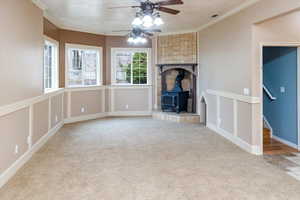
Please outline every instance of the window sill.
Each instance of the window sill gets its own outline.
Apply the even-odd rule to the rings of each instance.
[[[93,86],[76,86],[70,87],[70,86],[65,88],[66,91],[74,91],[89,90],[95,90],[105,88],[105,86],[103,85],[97,85]]]
[[[139,87],[142,86],[140,87],[145,86],[147,87],[148,86],[153,86],[150,84],[119,84],[113,83],[115,84],[111,84],[111,86],[123,86],[132,87],[130,86],[135,87]]]
[[[149,88],[153,86],[149,84],[143,84],[137,85],[139,84],[134,85],[128,84],[113,84],[111,85],[110,86],[110,87],[115,88]]]
[[[52,88],[50,89],[46,89],[44,90],[44,94],[49,94],[64,90],[64,88]]]

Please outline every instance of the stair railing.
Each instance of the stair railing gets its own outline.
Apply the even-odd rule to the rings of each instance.
[[[270,100],[275,101],[277,98],[273,96],[266,86],[264,85],[263,84],[263,89],[264,91],[270,99]]]

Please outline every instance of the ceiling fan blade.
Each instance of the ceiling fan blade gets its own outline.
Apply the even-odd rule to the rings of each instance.
[[[164,0],[166,1],[161,1],[156,3],[156,4],[161,6],[172,5],[176,5],[183,4],[185,3],[181,0]]]
[[[181,12],[178,10],[168,8],[164,7],[159,7],[158,10],[162,12],[165,12],[171,14],[176,15]]]
[[[144,33],[144,34],[151,37],[155,35],[154,34],[147,32]]]
[[[158,33],[163,32],[159,29],[146,29],[148,30],[144,30],[144,32],[154,32]]]

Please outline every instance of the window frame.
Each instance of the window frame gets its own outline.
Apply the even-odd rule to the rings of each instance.
[[[53,45],[54,45],[54,55],[52,59],[53,59],[54,66],[54,70],[53,77],[51,77],[53,83],[53,87],[49,88],[45,88],[45,55],[44,53],[43,56],[43,87],[44,93],[46,93],[54,90],[59,88],[59,43],[58,41],[44,35],[44,45],[43,52],[45,53],[45,49],[44,49],[46,44],[49,43]]]
[[[112,85],[121,86],[144,86],[151,85],[151,80],[152,82],[151,75],[151,65],[152,67],[151,60],[151,48],[111,48],[111,83]],[[117,68],[116,64],[116,60],[115,58],[117,53],[120,52],[124,52],[124,51],[128,52],[137,53],[147,53],[147,83],[145,84],[135,84],[131,82],[132,83],[117,83],[116,74],[116,68]],[[133,78],[132,76],[131,78]]]
[[[102,86],[103,84],[103,47],[85,45],[75,44],[68,43],[66,44],[65,45],[65,88],[78,88],[93,87]],[[69,50],[73,50],[71,49],[93,50],[94,50],[98,51],[99,57],[99,59],[97,63],[98,66],[96,67],[97,71],[97,84],[95,85],[82,85],[70,86],[69,83],[69,76],[70,62],[71,64]]]

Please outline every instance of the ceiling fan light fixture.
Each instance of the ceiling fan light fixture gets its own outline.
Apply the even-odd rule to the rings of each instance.
[[[134,38],[130,36],[127,41],[129,42],[127,43],[133,43],[134,42]]]
[[[135,18],[132,23],[133,26],[141,26],[143,23],[142,19],[140,18],[138,14],[137,14]]]
[[[133,41],[133,44],[138,44],[139,43],[139,39],[137,38],[136,37]]]
[[[146,15],[144,16],[142,22],[143,20],[143,26],[147,28],[151,28],[149,27],[153,26],[153,20],[152,16],[148,15]]]
[[[154,22],[154,24],[157,26],[159,26],[164,24],[164,22],[160,16],[159,14],[155,17]]]
[[[140,41],[142,44],[146,44],[148,42],[146,38],[145,39],[144,37],[140,39]]]

